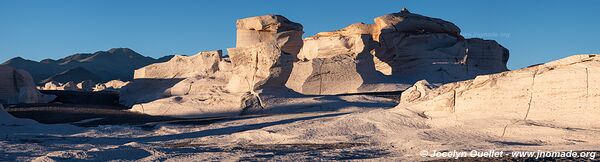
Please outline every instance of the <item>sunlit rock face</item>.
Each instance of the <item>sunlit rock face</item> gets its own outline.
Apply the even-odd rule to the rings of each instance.
[[[32,103],[46,103],[51,101],[57,96],[49,95],[45,95],[40,93],[37,89],[32,77],[28,72],[3,65],[0,65],[0,104],[9,104]]]
[[[272,43],[280,47],[283,52],[296,55],[302,47],[303,41],[302,42],[303,27],[301,24],[293,22],[280,15],[264,15],[260,16],[246,18],[237,20],[236,25],[237,29],[236,32],[236,48],[245,47],[252,47],[258,44],[265,43],[271,44]]]
[[[293,22],[282,16],[278,15],[266,15],[241,19],[237,21],[237,37],[236,48],[230,48],[228,51],[233,67],[232,74],[232,78],[228,85],[229,90],[236,92],[253,92],[267,87],[280,88],[284,88],[292,69],[292,65],[303,44],[302,38],[303,28],[301,24]]]
[[[491,127],[502,128],[508,125],[520,126],[516,122],[542,123],[562,128],[579,128],[594,127],[600,124],[594,117],[600,115],[600,85],[596,84],[600,81],[600,55],[575,55],[563,59],[522,69],[487,75],[478,76],[474,79],[444,85],[437,87],[430,84],[425,81],[421,81],[402,93],[399,108],[408,109],[435,119],[441,119],[447,117],[465,122],[485,120],[486,124]],[[519,134],[510,129],[504,130],[506,134]],[[497,130],[497,134],[503,134],[501,130]]]
[[[494,41],[478,39],[464,39],[460,34],[460,30],[456,25],[443,20],[410,13],[405,10],[401,12],[381,16],[374,19],[374,24],[357,23],[333,32],[322,32],[304,39],[304,45],[297,57],[298,61],[294,62],[294,68],[287,86],[295,91],[306,94],[335,94],[365,92],[392,91],[404,90],[418,80],[426,79],[432,83],[445,83],[473,78],[478,75],[501,72],[507,70],[508,50]]]
[[[102,83],[96,84],[93,90],[94,91],[117,91],[121,88],[127,85],[130,82],[125,82],[118,80],[111,80],[111,81],[104,83]]]
[[[200,52],[195,55],[191,56],[183,56],[177,55],[172,58],[167,62],[159,63],[152,64],[139,69],[135,70],[134,79],[143,78],[184,78],[191,77],[197,75],[204,75],[211,74],[219,70],[219,64],[221,60],[222,53],[221,50],[216,50],[214,51],[206,51]]]

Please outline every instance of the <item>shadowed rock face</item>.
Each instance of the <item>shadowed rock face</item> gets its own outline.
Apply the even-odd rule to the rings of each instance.
[[[46,103],[51,101],[56,97],[54,96],[41,94],[36,88],[32,78],[30,74],[23,70],[19,70],[8,66],[0,65],[0,104],[8,104],[31,103]]]
[[[394,91],[404,90],[416,81],[424,79],[434,83],[446,83],[474,78],[477,75],[501,72],[507,70],[508,50],[494,41],[478,39],[464,39],[460,34],[460,29],[450,22],[403,11],[401,12],[381,16],[374,19],[374,24],[357,23],[333,32],[322,32],[304,39],[304,45],[298,55],[299,61],[295,62],[293,71],[287,86],[296,91],[305,94],[337,94],[363,92]]]

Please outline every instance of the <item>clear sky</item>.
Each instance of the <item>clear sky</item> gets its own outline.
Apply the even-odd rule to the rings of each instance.
[[[268,14],[281,14],[293,21],[303,24],[306,37],[321,31],[329,31],[339,29],[356,22],[372,23],[372,19],[383,14],[398,12],[404,7],[408,8],[411,12],[444,19],[452,22],[459,26],[466,37],[479,37],[496,40],[510,50],[509,68],[513,69],[557,59],[573,54],[586,53],[600,53],[600,1],[596,0],[559,1],[549,0],[467,0],[383,0],[379,1],[329,0],[304,0],[300,1],[274,0],[146,0],[0,0],[0,62],[18,56],[38,61],[45,58],[57,59],[75,53],[88,53],[118,47],[128,47],[144,55],[155,57],[173,54],[194,54],[199,51],[235,47],[235,20],[240,18]]]

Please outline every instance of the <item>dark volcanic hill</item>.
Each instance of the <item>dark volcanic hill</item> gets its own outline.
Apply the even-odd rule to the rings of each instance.
[[[96,82],[104,82],[116,79],[126,81],[132,80],[133,76],[134,70],[145,66],[151,64],[168,60],[169,56],[166,56],[160,59],[156,59],[144,56],[128,48],[114,48],[107,51],[100,51],[93,53],[83,53],[71,55],[61,59],[56,60],[50,59],[46,59],[39,62],[25,59],[18,57],[8,60],[2,64],[28,71],[33,77],[35,81],[41,84],[51,81],[65,82],[66,81],[92,80]]]
[[[99,81],[103,80],[102,78],[96,75],[92,72],[84,68],[80,67],[76,67],[76,68],[69,69],[63,72],[50,77],[40,82],[43,83],[49,82],[51,81],[55,81],[61,83],[65,83],[71,81],[78,83],[86,80],[90,80]]]

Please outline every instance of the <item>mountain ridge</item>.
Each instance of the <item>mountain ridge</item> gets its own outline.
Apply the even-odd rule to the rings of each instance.
[[[32,76],[37,84],[42,84],[54,80],[51,78],[59,78],[70,77],[88,80],[92,80],[96,82],[105,82],[111,80],[119,80],[128,81],[133,79],[133,70],[155,63],[167,61],[173,56],[171,55],[165,56],[157,59],[147,56],[142,55],[129,48],[112,48],[106,51],[97,51],[93,53],[77,53],[58,59],[44,59],[38,62],[38,61],[29,60],[22,57],[16,57],[10,59],[1,64],[21,69],[23,69],[31,73]],[[78,68],[84,69],[89,72],[86,72]],[[79,72],[70,71],[74,69]]]

